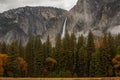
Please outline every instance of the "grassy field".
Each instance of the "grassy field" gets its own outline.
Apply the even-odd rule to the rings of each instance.
[[[0,80],[120,80],[120,78],[118,77],[116,78],[0,78]]]

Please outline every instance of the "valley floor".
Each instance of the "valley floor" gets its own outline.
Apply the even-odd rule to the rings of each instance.
[[[0,78],[0,80],[120,80],[120,78],[118,77],[114,77],[116,78]]]

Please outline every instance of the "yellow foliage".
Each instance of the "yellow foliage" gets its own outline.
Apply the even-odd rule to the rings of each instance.
[[[116,58],[113,58],[112,62],[114,63],[112,64],[116,64],[120,63],[120,54],[118,54],[114,57]]]
[[[50,62],[56,64],[57,64],[57,62],[54,58],[48,57],[47,59],[46,57],[46,62]]]

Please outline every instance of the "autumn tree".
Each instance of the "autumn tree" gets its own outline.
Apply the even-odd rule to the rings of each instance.
[[[115,72],[115,76],[120,76],[120,54],[117,54],[112,60],[113,66],[114,64]]]

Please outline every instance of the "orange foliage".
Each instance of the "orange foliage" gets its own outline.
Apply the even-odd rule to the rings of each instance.
[[[112,62],[113,62],[116,74],[116,76],[120,76],[120,54],[118,54],[114,57],[116,58],[113,58]]]
[[[0,54],[0,76],[3,76],[4,70],[3,66],[5,66],[5,61],[7,60],[8,56],[5,54]]]
[[[100,39],[95,41],[95,46],[96,48],[100,48],[102,46],[103,40],[101,37]]]
[[[27,74],[27,64],[23,58],[19,57],[18,56],[17,60],[22,74],[25,75]],[[6,54],[0,54],[0,76],[3,76],[4,71],[4,67],[6,63],[6,61],[8,57],[8,55]]]
[[[22,75],[26,75],[27,73],[27,64],[25,60],[23,58],[19,57],[17,58],[18,62]]]
[[[0,76],[2,77],[4,72],[4,68],[1,66],[0,67]]]

